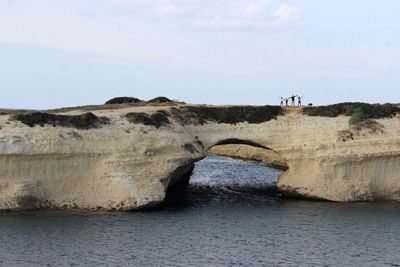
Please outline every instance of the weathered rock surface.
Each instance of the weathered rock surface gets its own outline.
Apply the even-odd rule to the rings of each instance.
[[[121,106],[121,108],[91,107],[90,112],[109,119],[109,123],[97,128],[80,129],[48,125],[30,127],[17,121],[9,121],[10,115],[0,115],[0,209],[53,208],[66,208],[128,210],[154,206],[163,201],[166,189],[171,185],[184,182],[191,170],[193,163],[205,157],[211,147],[226,140],[241,140],[250,141],[268,148],[279,155],[286,163],[289,169],[279,178],[278,187],[285,195],[344,202],[352,201],[393,200],[400,201],[400,117],[375,120],[379,125],[380,131],[370,131],[367,127],[351,128],[348,123],[349,117],[326,118],[305,116],[298,112],[289,112],[272,120],[255,124],[244,123],[230,124],[220,123],[184,124],[172,115],[168,117],[169,124],[157,128],[151,125],[133,124],[125,115],[131,112],[153,114],[161,110],[170,111],[172,107],[164,106]],[[66,110],[63,115],[79,115],[88,111],[83,108]],[[257,148],[252,156],[248,150],[246,157],[260,158]],[[238,155],[229,154],[240,157],[243,151],[238,151]],[[175,104],[174,109],[182,108]]]
[[[256,147],[249,145],[237,144],[239,145],[233,144],[227,145],[217,145],[209,149],[209,153],[216,155],[223,156],[245,160],[255,161],[261,163],[265,165],[284,170],[288,169],[288,167],[285,159],[284,159],[276,152],[272,150],[264,148]]]

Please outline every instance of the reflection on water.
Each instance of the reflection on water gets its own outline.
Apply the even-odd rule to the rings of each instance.
[[[396,203],[352,203],[348,204],[291,200],[281,199],[279,195],[267,192],[277,175],[272,169],[270,175],[260,176],[260,171],[269,170],[258,165],[244,164],[220,158],[210,158],[198,164],[195,174],[183,200],[168,204],[164,209],[128,213],[114,212],[43,211],[16,213],[0,213],[0,265],[7,266],[202,266],[399,266],[400,260],[400,205]]]

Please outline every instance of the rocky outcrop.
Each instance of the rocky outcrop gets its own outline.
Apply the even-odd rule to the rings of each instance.
[[[245,144],[258,144],[260,149],[248,149],[230,153],[231,156],[254,158],[269,162],[268,157],[257,153],[267,148],[289,167],[279,179],[278,186],[284,195],[344,202],[352,201],[393,200],[400,201],[400,120],[399,116],[383,119],[376,119],[374,123],[357,126],[349,126],[349,117],[343,116],[329,118],[303,115],[299,109],[285,110],[285,114],[274,108],[218,107],[218,113],[211,106],[204,109],[199,106],[176,105],[113,106],[90,107],[90,112],[107,123],[96,123],[94,127],[78,127],[58,121],[87,113],[89,108],[78,108],[58,111],[57,122],[51,125],[46,121],[29,126],[8,113],[0,116],[0,209],[16,210],[30,208],[68,208],[122,210],[131,210],[158,205],[164,198],[168,187],[186,182],[195,162],[205,157],[210,149],[218,144],[227,144],[227,140],[241,140]],[[146,125],[126,114],[147,114]],[[374,125],[374,129],[370,130],[369,125]]]

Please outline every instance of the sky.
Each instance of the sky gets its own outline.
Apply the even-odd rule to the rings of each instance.
[[[162,96],[191,103],[224,104],[279,104],[279,96],[302,95],[305,103],[317,105],[351,101],[359,101],[375,103],[400,102],[400,0],[336,0],[332,1],[308,0],[92,0],[0,0],[0,108],[27,108],[42,109],[90,104],[100,104],[115,96],[132,96],[144,99]]]

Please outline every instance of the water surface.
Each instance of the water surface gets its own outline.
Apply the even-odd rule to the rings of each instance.
[[[252,164],[211,156],[198,164],[188,190],[181,198],[171,197],[164,207],[155,211],[129,212],[111,212],[45,211],[10,213],[0,213],[0,265],[7,266],[212,266],[400,266],[400,205],[396,203],[357,203],[347,204],[290,200],[282,199],[273,187],[279,171]]]

